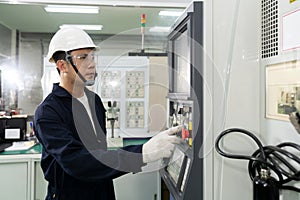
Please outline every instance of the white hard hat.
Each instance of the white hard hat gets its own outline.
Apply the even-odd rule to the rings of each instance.
[[[58,51],[62,51],[67,52],[73,50],[85,48],[94,48],[98,49],[98,46],[95,45],[91,38],[86,32],[79,28],[75,27],[67,27],[59,30],[58,30],[52,38],[49,45],[49,49],[47,57],[49,61],[50,62],[54,62],[53,58],[53,54]]]

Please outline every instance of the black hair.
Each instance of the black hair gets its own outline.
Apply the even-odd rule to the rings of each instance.
[[[66,52],[64,51],[58,51],[54,53],[52,57],[55,63],[59,60],[66,60]]]
[[[66,52],[64,51],[58,51],[54,53],[52,57],[55,63],[59,60],[66,60]],[[60,70],[57,68],[56,68],[59,74],[60,74]]]

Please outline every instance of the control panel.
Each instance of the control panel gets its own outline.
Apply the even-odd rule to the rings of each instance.
[[[188,102],[182,103],[183,102],[173,101],[171,100],[169,103],[170,106],[169,111],[169,126],[172,127],[180,125],[182,128],[181,132],[177,132],[177,136],[183,139],[185,143],[189,145],[190,146],[192,146],[192,140],[193,142],[192,133],[192,129],[193,125],[192,124],[193,120],[192,109],[192,102]]]
[[[177,137],[181,138],[184,142],[176,146],[173,154],[171,157],[160,171],[161,177],[169,192],[169,199],[176,200],[190,200],[192,199],[203,200],[203,156],[201,150],[203,146],[203,130],[204,124],[203,117],[204,113],[203,88],[203,70],[204,66],[203,55],[203,51],[196,47],[203,46],[203,2],[192,2],[172,27],[168,37],[169,43],[168,61],[169,59],[169,92],[168,97],[169,109],[167,115],[168,127],[180,126],[183,128],[176,133]]]
[[[169,127],[180,126],[182,127],[181,130],[176,133],[176,136],[182,139],[183,143],[176,146],[173,154],[170,159],[166,161],[168,163],[166,167],[160,170],[162,177],[170,192],[174,199],[188,199],[192,193],[186,194],[187,191],[194,186],[191,186],[192,182],[194,182],[198,177],[198,184],[201,183],[201,163],[200,159],[196,153],[195,148],[199,148],[199,145],[194,146],[194,139],[198,140],[193,130],[194,125],[193,124],[193,101],[177,99],[170,97],[169,100],[169,117],[168,115],[169,123]],[[194,167],[199,167],[198,173],[197,171],[191,172]]]

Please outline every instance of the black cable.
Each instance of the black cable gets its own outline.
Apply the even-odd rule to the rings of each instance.
[[[262,169],[266,169],[271,171],[278,177],[275,180],[276,186],[280,189],[292,190],[300,193],[300,188],[288,185],[284,185],[291,181],[300,181],[300,159],[298,153],[298,156],[288,151],[283,148],[291,148],[295,151],[300,152],[300,145],[294,143],[288,142],[281,143],[276,146],[263,146],[259,139],[252,133],[246,130],[238,128],[230,128],[220,133],[216,140],[215,145],[216,151],[221,155],[228,158],[237,159],[249,160],[248,167],[248,172],[252,181]],[[233,132],[238,133],[242,133],[252,138],[255,142],[259,148],[250,156],[234,154],[229,153],[225,152],[220,148],[219,144],[222,138],[228,134]],[[298,168],[294,166],[297,164]]]
[[[221,155],[225,157],[236,159],[244,159],[249,160],[256,161],[264,163],[266,159],[265,153],[263,150],[263,146],[257,137],[255,137],[255,135],[248,131],[243,129],[237,128],[232,128],[224,131],[217,137],[215,145],[217,152]],[[249,136],[255,141],[259,148],[261,155],[262,156],[257,157],[241,155],[235,155],[226,153],[221,150],[219,146],[219,142],[221,139],[221,138],[230,133],[232,133],[233,132],[243,133],[245,134],[248,136]]]

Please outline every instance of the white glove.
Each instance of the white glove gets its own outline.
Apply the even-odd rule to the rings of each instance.
[[[171,156],[174,150],[175,146],[175,144],[179,144],[181,143],[181,139],[174,135],[174,134],[180,130],[181,130],[181,126],[176,126],[178,127],[173,127],[164,131],[163,131],[152,137],[149,141],[144,144],[142,150],[143,158],[143,162],[146,163],[153,162],[163,158],[167,158]]]

